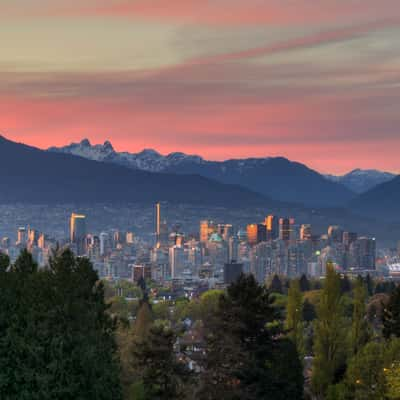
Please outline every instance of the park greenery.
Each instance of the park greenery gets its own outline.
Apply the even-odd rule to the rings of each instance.
[[[291,280],[275,275],[264,285],[260,285],[252,275],[242,275],[224,290],[212,289],[191,297],[174,297],[171,287],[159,287],[153,282],[101,282],[88,259],[75,257],[69,249],[58,249],[50,260],[48,267],[39,269],[29,252],[23,251],[13,264],[6,255],[0,254],[0,398],[8,400],[52,399],[147,400],[255,400],[260,399],[283,400],[287,399],[346,400],[400,400],[400,287],[389,281],[377,281],[369,277],[349,277],[339,273],[328,263],[324,280],[309,279],[305,276]]]

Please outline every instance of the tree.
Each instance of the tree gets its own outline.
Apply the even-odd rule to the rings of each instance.
[[[0,273],[2,272],[6,272],[10,264],[10,259],[8,255],[1,252],[0,253]]]
[[[288,292],[288,298],[286,320],[285,327],[288,331],[288,335],[289,339],[293,342],[299,354],[302,355],[304,354],[304,335],[303,312],[303,298],[302,293],[300,289],[300,284],[298,280],[292,280]]]
[[[290,398],[285,390],[290,388],[282,384],[283,373],[276,368],[278,357],[278,349],[281,344],[280,340],[274,338],[268,328],[268,324],[273,322],[275,317],[271,298],[268,291],[257,283],[253,275],[241,275],[238,280],[229,286],[226,293],[220,296],[218,309],[215,318],[204,321],[206,329],[209,334],[206,340],[206,357],[201,378],[201,389],[195,398],[208,400],[221,399],[253,399],[264,398],[267,392],[271,398]],[[299,365],[298,355],[293,346],[288,343],[292,350],[287,355],[287,365]],[[296,386],[298,393],[302,392],[302,367],[290,372],[300,374],[300,379],[293,382],[300,382],[300,387]]]
[[[316,317],[316,315],[315,306],[307,299],[306,298],[303,304],[303,320],[307,322],[312,322]]]
[[[351,340],[351,344],[354,355],[367,343],[370,337],[370,334],[368,322],[366,314],[366,303],[367,293],[366,288],[364,282],[360,277],[356,281],[353,291],[353,314],[352,319]]]
[[[386,386],[384,371],[384,345],[379,343],[370,342],[363,348],[350,360],[346,374],[345,382],[352,399],[357,400],[385,400]]]
[[[343,294],[351,292],[352,288],[351,282],[347,276],[348,275],[344,275],[343,278],[342,277],[340,281],[341,285],[341,293]]]
[[[383,333],[384,337],[388,339],[393,336],[400,337],[400,286],[397,286],[390,296],[388,304],[383,311],[382,323],[383,321]]]
[[[343,313],[343,303],[340,288],[340,277],[335,271],[332,263],[327,264],[325,281],[317,311],[317,319],[315,325],[314,352],[315,356],[313,363],[312,385],[314,393],[319,397],[323,397],[327,392],[328,386],[335,382],[337,375],[344,363],[345,355],[346,351],[345,346],[345,338],[346,334]]]
[[[120,399],[119,365],[114,334],[114,321],[109,317],[104,299],[104,290],[88,259],[76,259],[68,249],[51,258],[49,269],[39,271],[28,251],[22,251],[20,256],[0,282],[0,383],[0,398],[28,400],[61,398],[66,399],[82,399],[93,398],[101,400]],[[11,312],[12,317],[5,321],[3,315]]]
[[[299,281],[301,291],[304,292],[310,291],[311,290],[311,286],[309,281],[306,275],[304,274],[302,274],[300,278],[300,283]]]
[[[183,398],[185,393],[185,384],[189,377],[189,372],[183,363],[177,360],[173,350],[176,337],[172,330],[161,325],[155,325],[150,328],[148,338],[139,346],[135,346],[133,353],[133,365],[139,377],[143,393],[143,400],[169,400],[174,399],[178,400]],[[137,383],[136,390],[139,385]]]
[[[143,299],[140,304],[136,319],[134,326],[135,341],[140,344],[140,343],[145,341],[147,337],[152,326],[153,321],[153,317],[150,305],[147,299]]]
[[[281,280],[277,274],[274,275],[269,288],[272,293],[276,293],[283,294],[283,286]]]

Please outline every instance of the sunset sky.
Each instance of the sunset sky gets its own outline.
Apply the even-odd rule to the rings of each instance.
[[[357,167],[383,169],[400,173],[400,0],[60,0],[0,0],[0,132],[6,137],[44,148],[54,145],[61,145],[87,137],[94,143],[109,139],[117,150],[138,151],[144,148],[154,148],[163,153],[181,151],[199,154],[210,159],[281,155],[302,162],[322,172],[342,173]]]

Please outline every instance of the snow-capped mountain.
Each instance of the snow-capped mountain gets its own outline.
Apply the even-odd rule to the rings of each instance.
[[[67,153],[94,160],[112,163],[140,170],[186,175],[187,174],[199,175],[226,184],[240,185],[253,191],[280,201],[302,203],[309,206],[336,206],[345,204],[354,197],[354,193],[339,183],[330,181],[317,172],[300,163],[291,161],[282,157],[275,157],[236,159],[221,161],[209,161],[195,155],[187,155],[183,153],[172,153],[164,156],[153,150],[146,149],[139,153],[116,152],[108,141],[101,145],[93,145],[85,138],[83,141],[59,148],[50,148],[49,151]]]
[[[165,156],[152,149],[145,149],[138,153],[120,152],[116,152],[109,141],[105,141],[104,144],[98,144],[92,145],[88,139],[83,139],[80,143],[75,143],[62,147],[51,147],[47,151],[71,154],[83,157],[88,159],[105,162],[109,162],[131,168],[153,172],[161,172],[185,162],[200,163],[204,161],[200,156],[194,155],[189,155],[179,152],[172,153]]]
[[[391,173],[377,170],[373,169],[356,169],[346,174],[341,176],[333,175],[325,175],[326,178],[334,182],[340,183],[344,185],[351,190],[356,193],[362,193],[366,192],[376,186],[394,179],[396,175]]]

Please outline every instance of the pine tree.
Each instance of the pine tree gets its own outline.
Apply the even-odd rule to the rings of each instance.
[[[6,272],[10,264],[10,260],[9,256],[1,252],[0,253],[0,273],[2,272]]]
[[[275,320],[275,312],[271,306],[272,300],[267,290],[258,284],[252,275],[247,276],[243,275],[237,281],[229,286],[226,294],[221,296],[215,319],[205,321],[206,331],[211,333],[207,336],[206,351],[206,358],[201,380],[201,389],[196,398],[209,400],[220,399],[228,400],[239,399],[263,399],[267,394],[271,398],[290,398],[290,393],[296,392],[296,396],[303,391],[302,380],[302,367],[292,369],[291,373],[301,378],[293,380],[295,388],[282,385],[283,377],[288,370],[283,371],[276,368],[279,357],[279,348],[284,349],[279,339],[273,337],[268,328],[268,324]],[[295,347],[289,343],[292,350],[286,354],[287,365],[293,367],[299,364],[299,359]]]
[[[346,352],[345,345],[345,339],[346,333],[344,319],[344,310],[342,296],[340,290],[340,277],[335,271],[332,263],[327,264],[325,281],[317,311],[317,319],[315,325],[314,354],[312,384],[314,392],[317,396],[322,397],[325,395],[329,386],[334,383],[335,377],[344,362],[344,356]]]
[[[306,275],[304,274],[302,274],[299,282],[301,291],[304,292],[310,291],[311,289],[310,283]]]
[[[300,289],[300,284],[298,280],[292,280],[289,287],[286,320],[285,327],[288,331],[288,335],[289,339],[293,342],[299,354],[302,355],[304,354],[304,335],[303,312],[303,298],[302,293]]]
[[[185,384],[189,378],[189,372],[184,364],[177,359],[173,349],[176,337],[172,330],[161,325],[153,325],[150,330],[147,339],[139,346],[135,346],[133,353],[133,366],[138,375],[144,396],[143,400],[178,400],[184,398],[185,390]]]
[[[283,287],[282,282],[278,275],[274,274],[276,275],[274,275],[269,288],[272,293],[276,293],[283,294]]]
[[[103,400],[120,399],[119,366],[114,335],[114,323],[109,317],[104,299],[104,290],[88,259],[76,259],[70,251],[66,250],[53,258],[49,269],[39,271],[30,254],[25,250],[0,282],[0,308],[0,398],[24,400],[55,399],[94,399]],[[6,312],[13,316],[5,321],[3,316]]]

